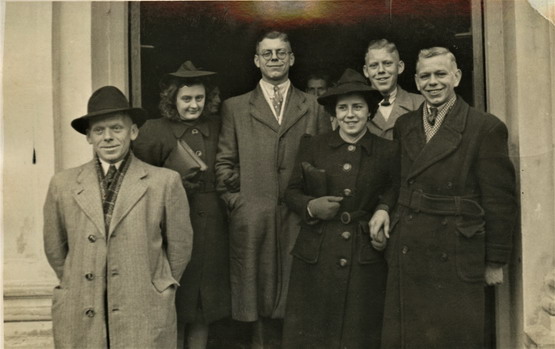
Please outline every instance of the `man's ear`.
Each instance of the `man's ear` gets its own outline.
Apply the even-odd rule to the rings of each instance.
[[[421,91],[420,87],[418,83],[418,78],[416,73],[414,76],[414,78],[415,84],[417,88],[418,91]]]
[[[138,137],[139,133],[139,129],[136,124],[132,124],[130,130],[130,137],[131,141],[133,141]]]
[[[400,74],[404,71],[405,67],[405,65],[403,61],[401,59],[398,63],[398,74]]]
[[[88,143],[91,144],[92,144],[92,140],[90,136],[90,133],[91,131],[89,127],[86,131],[86,138]]]
[[[254,62],[256,66],[256,67],[260,68],[260,58],[256,53],[254,56]]]
[[[461,82],[462,75],[462,71],[459,69],[458,69],[453,73],[455,74],[456,82],[455,81],[454,87],[455,87],[459,86],[460,80]]]
[[[294,63],[295,65],[295,55],[292,51],[289,57],[289,66],[292,67],[293,65]]]
[[[367,65],[365,64],[362,69],[364,76],[369,79],[370,77],[368,72],[367,71]]]

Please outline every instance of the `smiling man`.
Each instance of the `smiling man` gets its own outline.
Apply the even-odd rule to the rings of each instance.
[[[473,108],[454,93],[462,77],[453,54],[445,48],[435,47],[420,51],[416,68],[415,82],[426,101],[418,110],[401,116],[396,123],[394,132],[399,141],[401,150],[401,189],[397,207],[391,218],[391,231],[387,254],[389,268],[382,344],[382,348],[483,348],[485,311],[484,286],[501,284],[503,280],[502,266],[508,262],[512,247],[512,239],[517,209],[515,195],[515,172],[508,155],[508,132],[506,126],[496,117]]]
[[[138,128],[147,119],[144,109],[130,107],[126,98],[120,90],[112,86],[105,86],[94,92],[89,101],[87,114],[72,121],[71,125],[78,133],[85,134],[94,151],[94,158],[84,165],[57,173],[51,181],[44,208],[44,243],[46,255],[60,282],[53,292],[52,317],[55,348],[175,348],[177,337],[174,298],[179,279],[190,259],[192,243],[192,230],[188,212],[188,201],[177,172],[151,166],[134,157],[129,146],[138,134]]]
[[[252,322],[256,321],[253,334],[253,347],[280,347],[281,323],[283,316],[292,259],[290,253],[299,229],[299,219],[283,202],[283,196],[289,180],[302,134],[318,134],[332,129],[329,118],[314,97],[292,86],[288,75],[296,60],[286,33],[273,31],[263,35],[257,42],[254,63],[260,70],[262,78],[253,91],[226,100],[222,107],[222,125],[215,168],[222,196],[230,212],[230,251],[232,303],[232,317],[237,320]],[[236,173],[237,168],[240,173],[240,191],[226,187],[226,181]]]
[[[373,87],[379,91],[383,98],[378,104],[377,109],[372,105],[371,110],[375,112],[368,124],[369,130],[374,134],[387,139],[393,139],[393,128],[396,121],[402,114],[415,110],[421,105],[424,100],[421,95],[407,92],[398,85],[398,75],[404,72],[405,66],[404,62],[400,58],[399,53],[395,44],[385,39],[371,41],[368,47],[365,58],[365,64],[363,68],[364,75],[369,79]]]

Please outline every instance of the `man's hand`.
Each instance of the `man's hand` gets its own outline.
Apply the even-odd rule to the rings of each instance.
[[[379,233],[382,229],[386,238],[389,238],[390,219],[387,211],[383,210],[377,210],[374,214],[370,220],[368,224],[370,229],[370,236],[372,240],[379,241]]]
[[[504,267],[496,265],[488,264],[486,265],[485,274],[485,281],[488,286],[494,286],[499,285],[503,283],[503,268]]]
[[[240,189],[240,179],[239,175],[237,171],[233,171],[225,180],[224,178],[224,183],[228,192],[233,193],[238,192]]]
[[[340,205],[339,203],[343,200],[343,197],[335,196],[324,196],[319,198],[309,201],[307,206],[309,211],[313,217],[323,220],[328,220],[334,217],[337,213],[339,209]]]

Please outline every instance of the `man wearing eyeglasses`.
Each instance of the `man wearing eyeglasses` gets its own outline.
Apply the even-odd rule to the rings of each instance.
[[[254,63],[260,70],[262,77],[255,89],[245,94],[225,100],[222,107],[222,125],[215,168],[220,190],[230,213],[230,242],[232,305],[232,318],[241,321],[254,322],[253,335],[253,348],[279,348],[281,336],[281,321],[276,319],[283,319],[291,261],[290,251],[298,233],[300,218],[287,209],[282,200],[294,163],[301,137],[305,134],[315,135],[331,130],[329,118],[315,98],[294,87],[288,77],[295,60],[288,37],[285,33],[272,31],[263,35],[257,42]],[[232,184],[236,182],[233,178],[239,168],[240,186],[239,190]]]

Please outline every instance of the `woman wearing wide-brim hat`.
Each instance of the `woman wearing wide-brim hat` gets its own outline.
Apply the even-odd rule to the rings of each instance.
[[[302,140],[296,164],[285,197],[286,204],[302,217],[301,229],[292,252],[294,258],[284,324],[283,348],[380,348],[380,341],[387,267],[382,253],[386,243],[382,232],[372,241],[369,232],[369,222],[373,215],[382,220],[388,219],[388,212],[396,203],[395,172],[397,148],[395,143],[375,136],[367,130],[367,121],[370,114],[369,106],[374,105],[380,100],[379,94],[369,86],[363,76],[351,69],[347,69],[336,85],[317,99],[338,120],[338,129],[330,133],[313,137],[306,137]]]
[[[192,258],[180,282],[176,297],[179,344],[187,334],[188,348],[206,348],[209,324],[230,315],[229,252],[228,234],[225,222],[225,211],[216,192],[214,168],[220,125],[219,121],[206,115],[205,107],[206,99],[206,86],[216,73],[198,69],[189,60],[180,66],[178,70],[163,77],[160,84],[161,88],[159,108],[163,118],[146,122],[133,146],[134,152],[137,157],[148,163],[173,169],[181,173],[190,204],[190,215],[194,233]],[[194,162],[199,166],[191,166]]]

